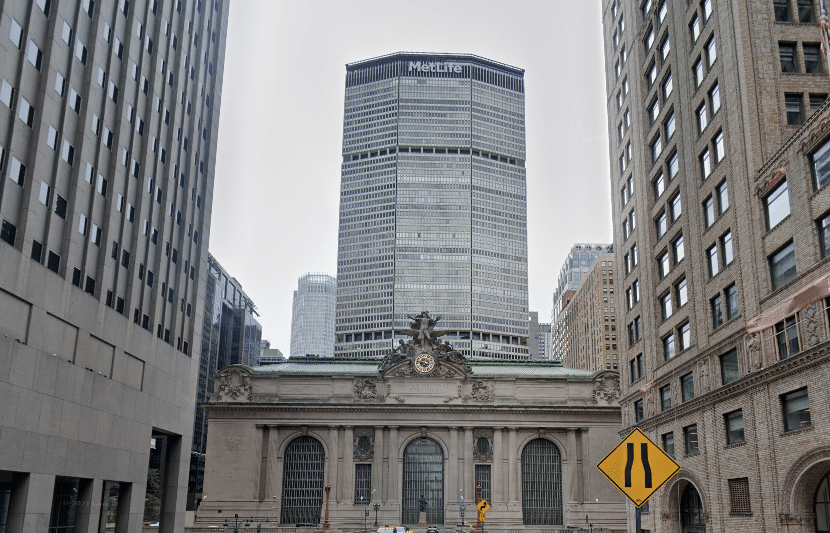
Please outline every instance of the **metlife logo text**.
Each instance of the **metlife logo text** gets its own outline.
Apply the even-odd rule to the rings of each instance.
[[[409,61],[409,66],[408,71],[411,72],[415,71],[420,72],[433,72],[462,73],[462,65],[454,63],[441,62],[443,63],[434,62]]]

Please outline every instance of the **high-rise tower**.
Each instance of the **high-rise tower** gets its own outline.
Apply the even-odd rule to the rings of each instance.
[[[298,279],[298,288],[293,295],[290,356],[295,357],[307,355],[315,355],[321,357],[334,357],[334,330],[336,287],[336,279],[327,274],[319,273],[308,273]]]
[[[18,452],[0,456],[0,521],[9,531],[102,529],[114,519],[118,531],[140,532],[143,522],[160,522],[160,531],[182,531],[204,304],[210,218],[229,0],[36,0],[0,3],[0,240],[0,434],[1,448]]]
[[[385,354],[409,323],[407,316],[425,310],[442,318],[438,327],[452,332],[444,336],[463,354],[526,359],[528,314],[524,94],[523,70],[468,54],[423,54],[397,53],[347,65],[337,278],[336,356],[347,357]]]

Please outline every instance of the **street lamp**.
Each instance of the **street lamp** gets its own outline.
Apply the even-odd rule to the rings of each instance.
[[[380,503],[374,503],[373,506],[375,513],[375,519],[374,526],[377,527],[378,525],[377,514],[378,516],[378,511],[380,507]]]
[[[466,503],[464,503],[463,490],[464,489],[459,489],[461,503],[459,505],[461,521],[461,525],[462,527],[466,524],[464,516],[465,516]]]
[[[238,514],[235,514],[235,516],[233,526],[234,533],[239,533],[239,526],[243,523],[239,521]],[[225,519],[223,526],[224,527],[229,527],[228,519]],[[250,527],[250,522],[246,521],[244,523],[244,527]]]

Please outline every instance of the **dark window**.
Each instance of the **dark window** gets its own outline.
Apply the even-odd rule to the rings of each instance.
[[[787,180],[784,180],[774,187],[764,198],[764,203],[767,226],[768,231],[774,227],[790,214],[790,205]]]
[[[747,515],[751,514],[751,508],[748,478],[728,479],[731,507],[730,514]]]
[[[481,495],[482,499],[490,501],[492,481],[491,480],[491,466],[488,464],[475,464],[475,486],[481,486]]]
[[[95,289],[95,280],[89,276],[87,276],[86,279],[85,288],[85,292],[89,293],[94,295]]]
[[[694,398],[694,377],[693,373],[688,373],[681,377],[680,380],[682,395],[682,402],[686,402]]]
[[[675,457],[674,444],[674,440],[673,431],[662,435],[662,446],[664,452],[671,457]]]
[[[782,321],[775,324],[775,333],[779,356],[782,360],[788,357],[796,354],[800,352],[799,340],[798,335],[798,330],[795,316],[791,316]]]
[[[116,311],[121,314],[125,314],[124,313],[125,302],[123,298],[117,296],[116,301]]]
[[[727,445],[741,443],[745,441],[744,430],[744,423],[741,409],[723,415],[724,416]]]
[[[354,504],[360,504],[369,505],[370,501],[371,487],[371,464],[355,464],[355,495]]]
[[[644,419],[643,400],[642,399],[634,401],[634,407],[635,423],[638,423]]]
[[[811,23],[815,22],[814,0],[797,0],[797,5],[799,18],[799,22],[804,23]]]
[[[791,241],[769,257],[769,261],[772,285],[772,289],[775,290],[785,285],[794,279],[797,275],[795,255],[793,242]]]
[[[39,263],[41,260],[43,248],[41,243],[33,239],[31,254],[31,258]]]
[[[67,200],[60,195],[56,195],[55,209],[55,213],[60,217],[64,219],[66,218],[67,208]]]
[[[13,246],[14,246],[16,238],[16,226],[7,220],[3,220],[2,225],[2,229],[0,229],[0,239]]]
[[[47,264],[47,268],[58,274],[60,265],[60,256],[57,254],[50,250],[48,255]]]
[[[780,57],[781,71],[785,73],[794,73],[798,72],[798,65],[796,59],[796,46],[792,43],[779,43],[779,53]]]
[[[81,273],[80,269],[76,268],[74,268],[73,273],[73,277],[72,282],[74,286],[80,287],[81,285]]]
[[[821,188],[830,181],[830,140],[827,140],[818,150],[811,155],[812,170],[815,188],[819,189]]]
[[[711,308],[712,312],[713,326],[716,329],[723,325],[724,321],[723,314],[723,301],[722,296],[719,294],[710,300]]]
[[[699,449],[699,444],[697,428],[697,424],[683,427],[685,446],[685,454],[690,455],[698,453]]]
[[[665,411],[671,408],[671,385],[665,385],[659,389],[660,393],[661,410]]]
[[[792,431],[811,427],[810,408],[808,390],[804,387],[781,396],[782,411],[784,418],[784,427],[785,431]]]
[[[816,221],[817,226],[821,256],[822,258],[826,258],[830,253],[830,214],[829,214]]]
[[[113,306],[113,293],[111,290],[107,290],[106,300],[106,304],[109,308]]]
[[[804,115],[802,107],[802,98],[801,94],[785,94],[785,108],[787,120],[787,124],[793,126],[799,126],[803,124],[804,120]]]
[[[121,263],[123,267],[128,268],[129,268],[130,262],[130,253],[126,250],[122,250]]]
[[[720,356],[720,361],[722,381],[724,385],[738,380],[740,376],[738,366],[737,351],[733,349]]]
[[[805,72],[810,73],[822,73],[822,64],[820,51],[820,47],[817,45],[813,45],[803,44],[803,50],[805,65]]]

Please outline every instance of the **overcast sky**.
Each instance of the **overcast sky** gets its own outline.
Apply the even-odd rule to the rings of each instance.
[[[529,278],[529,306],[545,322],[549,321],[556,278],[573,242],[611,242],[609,167],[602,46],[600,0],[472,1],[453,0],[412,2],[340,0],[231,0],[225,63],[209,250],[222,266],[238,280],[259,309],[264,338],[289,356],[292,301],[298,278],[308,272],[336,273],[339,195],[345,73],[345,64],[398,51],[470,53],[525,69],[526,104]]]

